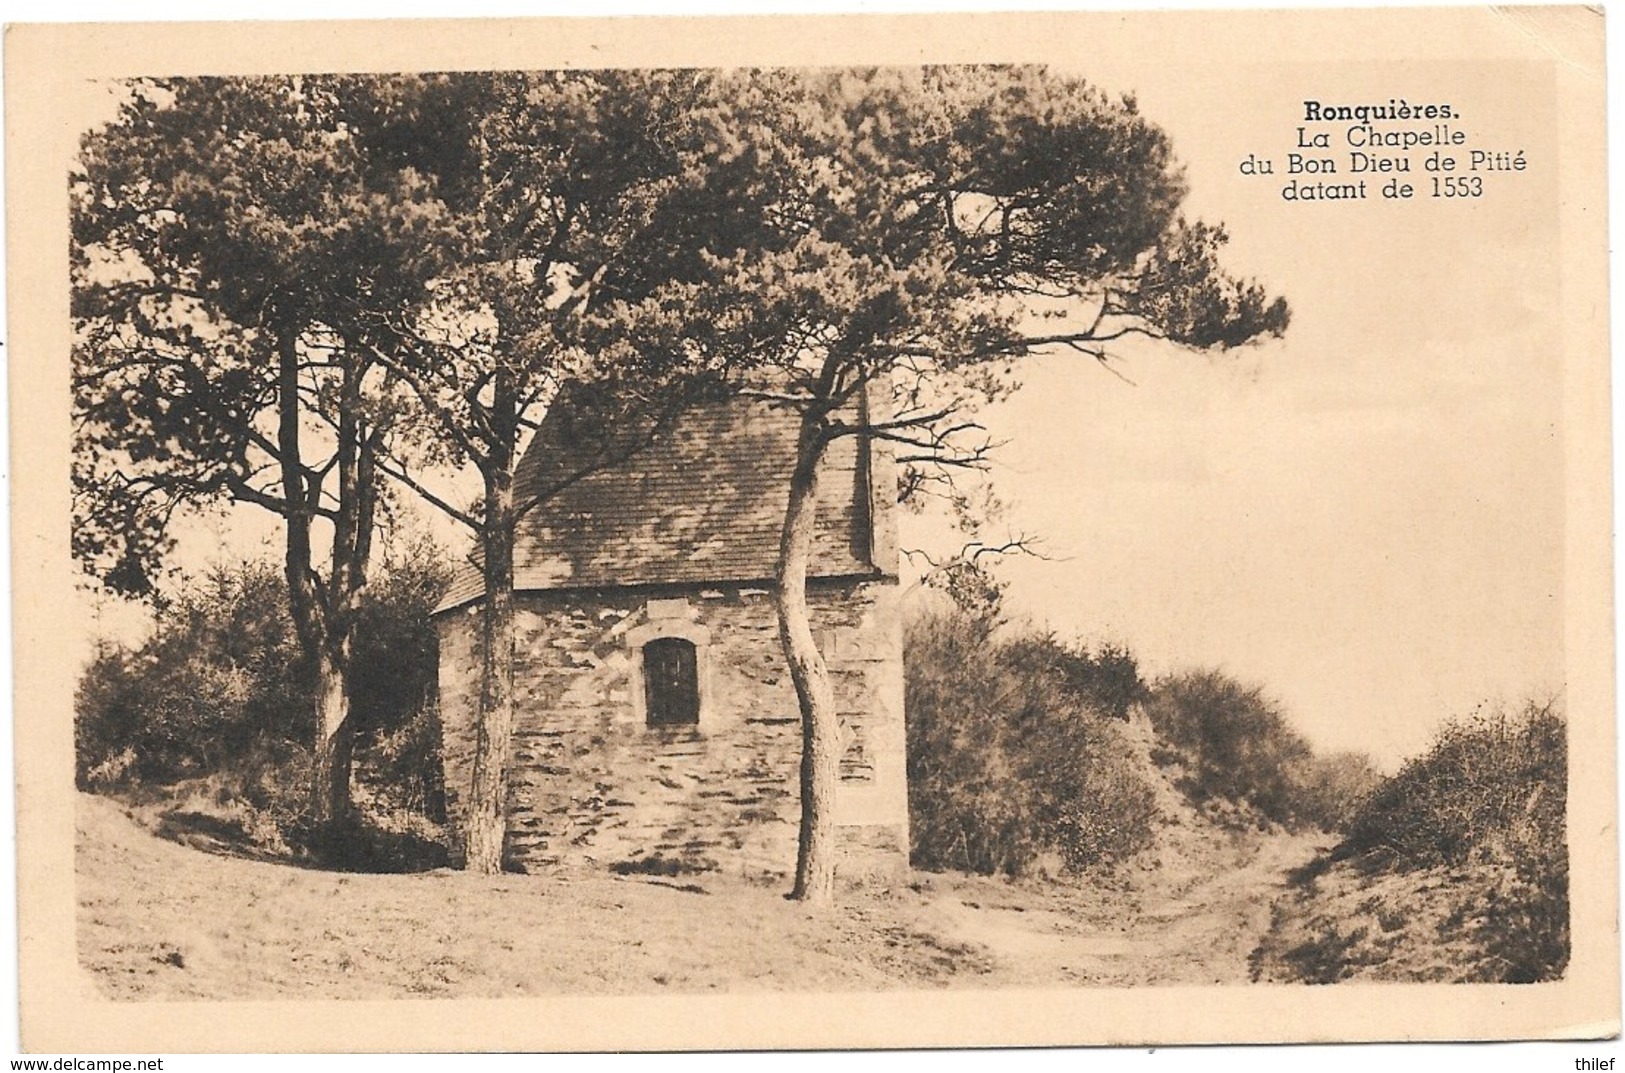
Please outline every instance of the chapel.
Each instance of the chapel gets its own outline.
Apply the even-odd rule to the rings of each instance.
[[[605,459],[599,440],[574,434],[567,405],[550,411],[515,473],[515,502],[536,501],[517,528],[515,548],[516,725],[509,771],[505,867],[521,870],[576,866],[668,874],[717,871],[764,881],[793,872],[799,819],[800,716],[776,626],[773,581],[799,423],[798,414],[769,402],[734,398],[696,404],[644,442]],[[837,810],[843,874],[896,873],[907,867],[908,848],[901,628],[898,603],[897,478],[889,445],[861,434],[836,439],[824,458],[808,596],[814,632],[832,674],[844,743]],[[479,683],[481,577],[471,569],[460,576],[438,609],[440,711],[448,819],[459,832],[471,777]]]

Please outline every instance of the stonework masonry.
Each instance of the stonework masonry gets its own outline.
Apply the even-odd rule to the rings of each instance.
[[[794,870],[799,813],[800,713],[781,647],[771,593],[764,585],[728,584],[516,593],[516,724],[509,776],[507,866],[528,871],[581,866],[656,871],[718,871],[760,881],[785,876]],[[897,874],[906,868],[908,851],[901,634],[895,579],[811,579],[807,595],[815,635],[831,671],[845,743],[837,815],[842,834],[841,875]],[[479,604],[440,614],[440,694],[448,812],[455,831],[464,830],[464,803],[471,776],[479,677]],[[674,636],[695,645],[699,696],[698,724],[651,727],[646,720],[643,645]]]

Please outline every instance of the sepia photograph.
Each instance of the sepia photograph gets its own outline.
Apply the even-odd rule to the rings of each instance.
[[[1562,8],[1317,11],[9,27],[6,62],[22,1046],[30,1050],[674,1050],[1608,1038],[1619,1025],[1606,202],[1600,12]]]

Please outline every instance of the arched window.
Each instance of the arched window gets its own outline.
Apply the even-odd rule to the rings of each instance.
[[[646,719],[648,726],[696,725],[699,720],[699,692],[696,647],[693,642],[679,637],[661,637],[649,641],[642,647]]]

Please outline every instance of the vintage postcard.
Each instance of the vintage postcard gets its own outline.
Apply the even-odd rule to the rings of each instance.
[[[33,1051],[689,1050],[1604,1038],[1619,1032],[1607,256],[1601,11],[1542,8],[10,26],[5,61],[22,1045]]]

